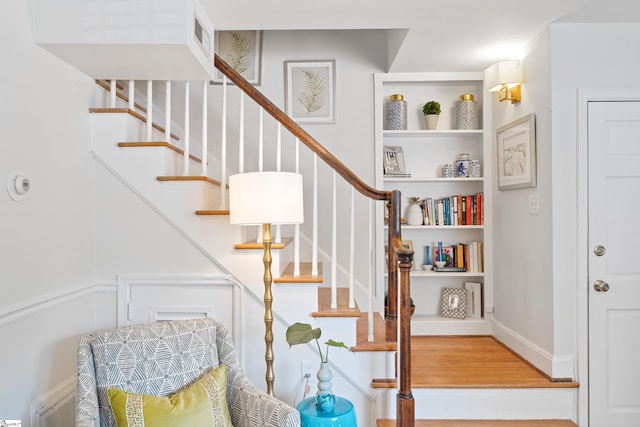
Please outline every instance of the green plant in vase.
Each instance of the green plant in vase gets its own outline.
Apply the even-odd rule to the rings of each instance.
[[[330,347],[342,348],[349,349],[343,342],[338,342],[330,339],[325,342],[326,348],[324,355],[319,341],[322,332],[320,328],[313,329],[310,324],[296,322],[287,328],[286,335],[287,342],[290,346],[309,343],[311,340],[315,340],[318,350],[320,358],[320,368],[317,373],[318,383],[318,391],[316,394],[316,402],[318,409],[324,412],[329,412],[334,409],[335,401],[335,397],[331,389],[331,385],[332,373],[328,364],[328,353]]]

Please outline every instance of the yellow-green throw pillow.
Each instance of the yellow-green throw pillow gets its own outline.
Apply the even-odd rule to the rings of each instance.
[[[230,416],[226,401],[227,373],[225,364],[208,373],[189,387],[169,397],[160,397],[126,392],[115,388],[108,389],[108,394],[112,410],[118,427],[206,427],[210,426],[219,427],[232,427]]]

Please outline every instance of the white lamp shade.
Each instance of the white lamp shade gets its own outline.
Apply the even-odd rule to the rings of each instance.
[[[522,65],[520,60],[510,60],[508,61],[500,61],[488,68],[485,72],[485,80],[487,91],[492,92],[499,91],[502,85],[506,85],[510,87],[520,84],[522,81]]]
[[[237,225],[285,224],[299,224],[304,222],[303,201],[303,182],[302,175],[296,173],[268,171],[270,172],[253,172],[233,175],[229,177],[229,201],[230,223]]]

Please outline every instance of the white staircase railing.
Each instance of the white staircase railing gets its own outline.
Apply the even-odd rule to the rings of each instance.
[[[164,101],[154,98],[154,86],[160,86],[162,82],[149,81],[136,85],[135,81],[126,81],[126,107],[136,111],[136,96],[146,107],[146,112],[139,112],[146,117],[146,140],[151,143],[155,106],[164,104],[164,116],[165,142],[172,143],[184,151],[183,176],[193,175],[189,161],[193,148],[192,122],[202,121],[200,140],[202,166],[200,174],[220,181],[219,210],[225,210],[227,205],[227,178],[230,174],[247,172],[252,168],[259,171],[271,169],[278,171],[288,169],[301,173],[306,183],[305,206],[309,206],[306,224],[293,228],[293,275],[300,278],[302,257],[311,258],[311,276],[320,276],[320,259],[329,264],[330,274],[323,280],[331,285],[331,308],[338,308],[337,289],[343,283],[349,290],[348,306],[353,309],[359,299],[361,311],[368,311],[369,332],[368,339],[373,341],[373,314],[378,300],[375,279],[373,228],[374,224],[374,202],[358,192],[331,168],[319,168],[318,155],[309,151],[301,152],[299,138],[287,131],[276,119],[265,120],[263,107],[254,104],[246,105],[244,93],[228,83],[225,77],[221,86],[210,89],[210,82],[164,82]],[[109,107],[116,108],[118,85],[113,79],[109,86]],[[216,155],[210,152],[209,137],[218,134],[220,150]],[[229,134],[237,134],[237,147],[229,151]],[[171,93],[178,88],[184,88],[184,97],[181,102]],[[231,112],[229,100],[237,95],[239,108]],[[176,123],[174,110],[184,111],[183,123]],[[202,98],[201,108],[192,109],[192,99]],[[281,242],[281,229],[277,227],[274,242]],[[179,143],[173,140],[172,128],[180,137]],[[253,125],[246,118],[258,115]],[[217,117],[209,113],[210,110],[220,111]],[[135,90],[146,85],[146,92]],[[208,168],[214,164],[219,165],[214,171]],[[229,159],[231,151],[238,159]],[[163,91],[156,90],[159,99]],[[259,242],[261,233],[257,232]],[[342,200],[347,200],[343,207]]]

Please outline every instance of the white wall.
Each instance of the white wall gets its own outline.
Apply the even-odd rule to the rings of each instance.
[[[0,194],[0,340],[3,344],[0,359],[0,419],[26,419],[30,400],[75,372],[75,359],[71,344],[76,333],[94,322],[93,311],[82,310],[88,300],[92,301],[97,297],[84,297],[62,302],[43,316],[36,314],[20,317],[28,308],[23,304],[41,301],[42,297],[70,288],[83,286],[94,279],[95,261],[95,230],[94,191],[90,158],[87,108],[92,95],[93,81],[32,43],[25,1],[11,0],[3,2],[0,22],[4,35],[0,40],[0,51],[4,52],[0,76],[2,91],[0,98],[0,127],[2,134],[0,145],[0,179],[2,183]],[[4,185],[12,170],[21,170],[31,179],[32,189],[21,202],[15,202],[9,198]]]
[[[495,129],[533,112],[536,117],[537,187],[504,191],[498,191],[497,180],[493,184],[494,203],[492,208],[494,244],[493,264],[494,270],[494,332],[496,336],[533,362],[548,374],[552,372],[553,336],[553,292],[552,269],[555,260],[552,255],[551,148],[550,75],[550,43],[549,30],[541,33],[526,46],[523,60],[524,80],[521,103],[499,102],[495,94],[492,99],[492,133],[493,159],[497,158]],[[530,195],[538,195],[540,199],[540,212],[537,216],[528,213]]]
[[[559,355],[575,353],[576,344],[579,338],[577,334],[578,268],[579,257],[588,255],[579,253],[577,224],[578,212],[577,199],[578,195],[577,168],[579,148],[577,134],[578,123],[577,104],[579,89],[640,89],[640,75],[637,71],[640,66],[640,57],[629,50],[640,38],[640,24],[585,24],[557,23],[550,26],[552,76],[551,85],[553,132],[552,156],[554,160],[552,167],[553,189],[553,253],[555,261],[553,267],[554,299],[554,352]]]
[[[640,76],[635,72],[640,64],[640,57],[628,54],[628,43],[640,37],[640,24],[594,24],[556,23],[533,40],[528,47],[524,60],[523,102],[517,106],[493,102],[493,124],[494,128],[531,112],[537,115],[537,158],[538,186],[532,189],[496,192],[494,197],[495,293],[495,333],[547,373],[558,378],[575,377],[578,340],[587,338],[578,336],[578,303],[578,273],[580,255],[578,244],[578,138],[578,90],[583,89],[627,89],[640,87]],[[528,195],[540,194],[540,216],[527,214]]]

